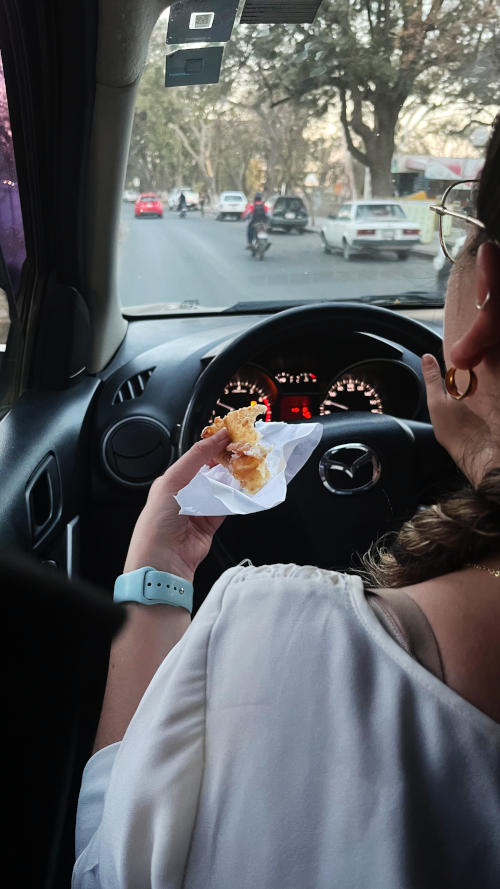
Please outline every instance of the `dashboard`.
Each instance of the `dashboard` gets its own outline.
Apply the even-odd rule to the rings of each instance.
[[[398,437],[402,426],[391,422],[392,416],[426,426],[428,416],[419,355],[399,341],[397,324],[391,335],[332,320],[327,324],[313,317],[308,326],[286,330],[280,327],[265,337],[260,329],[262,313],[235,315],[130,319],[126,337],[107,367],[100,374],[77,381],[70,389],[45,394],[27,393],[1,423],[0,442],[8,484],[0,527],[2,538],[47,560],[61,561],[61,552],[68,544],[68,523],[79,514],[79,525],[71,525],[72,540],[80,539],[80,554],[89,579],[111,588],[126,554],[126,545],[153,480],[178,458],[181,447],[195,441],[212,417],[253,400],[265,407],[265,421],[306,422],[321,419],[329,442],[352,422],[353,429],[360,420],[374,421],[373,434],[381,429],[383,448],[367,436],[347,440],[366,441],[380,450],[390,473],[401,461],[398,450],[389,452],[395,429]],[[318,453],[291,484],[287,502],[255,520],[254,530],[251,516],[224,523],[218,544],[232,554],[247,540],[258,540],[257,561],[277,559],[324,563],[323,538],[337,515],[335,502],[318,476]],[[26,489],[27,479],[37,487],[30,501],[37,516],[48,499],[44,492],[64,492],[53,527],[39,520],[36,527],[28,521]],[[360,511],[353,500],[357,542],[369,536],[368,517],[384,515],[386,488],[374,488],[377,503]],[[298,529],[294,517],[294,489],[301,494],[305,484],[308,497],[315,491],[321,502],[307,513],[306,527]],[[58,474],[55,486],[39,484],[33,470],[46,466],[48,441]],[[220,357],[217,381],[201,399],[198,390]],[[428,348],[439,351],[440,324],[426,323],[429,338],[438,337]],[[204,589],[214,580],[208,573],[220,573],[221,563],[205,566]],[[199,406],[193,417],[190,440],[185,434],[187,413],[191,404]],[[441,477],[445,474],[424,448],[422,466],[431,469],[434,461]],[[341,529],[336,530],[335,554],[341,559]],[[243,350],[237,344],[252,334],[252,346]],[[411,478],[412,460],[404,463],[405,478]],[[18,458],[20,433],[23,438],[23,461]],[[34,426],[45,429],[44,435],[32,436]],[[341,515],[345,520],[347,503],[343,501]],[[227,359],[228,350],[240,360]],[[397,503],[393,514],[402,514]]]
[[[125,342],[102,376],[93,416],[92,450],[94,454],[93,493],[94,501],[111,502],[117,496],[129,503],[141,501],[149,485],[178,455],[178,445],[187,408],[205,369],[229,346],[261,320],[258,316],[160,319],[131,323]],[[265,421],[305,422],[324,417],[348,418],[350,412],[363,412],[427,422],[428,416],[419,356],[396,342],[370,332],[329,327],[318,323],[299,333],[280,331],[266,347],[251,349],[239,367],[230,367],[225,381],[221,379],[219,391],[200,405],[192,440],[200,438],[201,430],[215,418],[252,402],[263,404]]]

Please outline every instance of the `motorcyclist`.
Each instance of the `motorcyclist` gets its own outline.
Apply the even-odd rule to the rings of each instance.
[[[255,225],[259,223],[265,223],[267,220],[267,210],[262,199],[262,195],[259,193],[254,196],[254,202],[247,209],[245,215],[249,220],[247,231],[247,242],[246,249],[251,249],[251,245],[254,237]]]
[[[187,209],[187,204],[185,196],[183,192],[180,193],[179,199],[177,208],[178,212],[186,211]]]

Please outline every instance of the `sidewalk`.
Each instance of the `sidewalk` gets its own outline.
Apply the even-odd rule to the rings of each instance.
[[[432,259],[439,253],[440,247],[439,238],[437,232],[435,232],[432,241],[429,243],[422,243],[412,248],[412,255],[416,255]],[[307,231],[319,234],[322,228],[328,221],[326,217],[315,217],[315,223],[308,226]]]

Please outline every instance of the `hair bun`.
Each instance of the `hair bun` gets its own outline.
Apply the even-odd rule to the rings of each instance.
[[[392,546],[385,548],[378,546],[363,558],[363,564],[370,583],[377,586],[396,587],[417,583],[460,569],[468,562],[479,561],[494,552],[500,550],[500,466],[487,472],[477,487],[467,486],[438,503],[418,512],[414,517],[402,526]]]

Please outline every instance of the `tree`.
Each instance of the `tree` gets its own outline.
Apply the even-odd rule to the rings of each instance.
[[[498,0],[327,0],[313,25],[269,28],[267,32],[242,33],[237,37],[246,45],[247,65],[258,75],[260,95],[272,98],[274,107],[308,98],[311,114],[321,115],[335,99],[339,102],[340,119],[350,154],[370,169],[373,193],[378,196],[392,195],[391,164],[399,115],[408,98],[416,93],[423,102],[439,88],[448,96],[467,95],[473,103],[484,88],[478,75],[481,59],[488,59],[489,69],[498,45]]]
[[[249,114],[228,100],[232,87],[230,81],[226,79],[215,85],[164,89],[165,52],[163,23],[153,33],[148,59],[138,92],[127,174],[129,182],[138,175],[142,187],[166,189],[185,183],[204,189],[213,200],[216,192],[230,188],[245,190],[247,169],[257,150],[260,141],[255,122]]]

